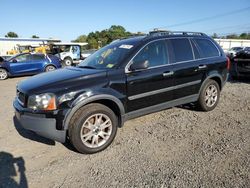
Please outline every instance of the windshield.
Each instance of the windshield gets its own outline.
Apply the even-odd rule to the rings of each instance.
[[[93,54],[91,55],[86,59],[82,61],[79,65],[79,67],[91,68],[100,69],[110,69],[115,67],[126,57],[133,47],[133,45],[122,44],[119,42],[117,43],[112,43],[102,48]]]

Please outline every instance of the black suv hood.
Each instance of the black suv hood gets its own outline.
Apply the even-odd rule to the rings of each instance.
[[[101,81],[100,80],[104,81],[106,77],[106,71],[104,70],[90,69],[82,68],[68,67],[66,68],[57,70],[52,72],[44,73],[37,75],[20,82],[18,85],[18,90],[19,90],[24,93],[29,94],[36,94],[48,92],[58,93],[59,92],[65,92],[69,90],[79,89],[80,86],[83,90],[83,87],[92,83],[98,78],[101,77],[105,77],[97,80]]]

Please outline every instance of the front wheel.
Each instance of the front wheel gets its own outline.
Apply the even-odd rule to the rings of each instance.
[[[4,80],[8,78],[8,72],[4,69],[0,69],[0,80]]]
[[[220,88],[217,82],[214,80],[209,79],[204,85],[201,90],[200,95],[198,100],[198,104],[201,110],[206,111],[210,111],[214,109],[217,105],[219,101],[220,95]]]
[[[55,66],[49,65],[45,68],[45,72],[48,72],[53,71],[57,68],[53,67]]]
[[[101,104],[94,103],[85,106],[78,110],[74,115],[71,120],[69,128],[69,138],[74,147],[80,152],[83,153],[91,154],[102,151],[110,145],[115,137],[117,131],[118,123],[117,117],[113,111],[108,107]]]

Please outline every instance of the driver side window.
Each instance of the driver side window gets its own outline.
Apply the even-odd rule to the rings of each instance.
[[[149,67],[155,67],[163,65],[168,64],[168,56],[166,46],[166,44],[164,40],[159,40],[161,41],[156,41],[151,43],[146,46],[135,56],[133,60],[133,64],[142,62],[147,61],[149,62]]]
[[[16,62],[26,62],[30,60],[30,54],[22,54],[24,55],[20,55],[15,58]]]

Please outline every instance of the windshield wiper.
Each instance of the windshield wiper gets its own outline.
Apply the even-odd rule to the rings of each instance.
[[[81,68],[93,69],[97,69],[95,67],[89,66],[78,66]]]

